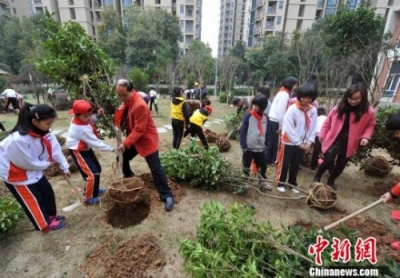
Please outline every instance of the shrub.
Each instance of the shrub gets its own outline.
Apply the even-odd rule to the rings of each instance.
[[[11,230],[15,228],[18,223],[23,217],[23,211],[19,204],[18,204],[16,200],[5,197],[0,197],[0,239],[4,238]]]
[[[168,176],[179,181],[185,181],[194,187],[199,187],[206,190],[217,189],[222,182],[222,180],[228,171],[230,164],[220,155],[217,147],[212,147],[208,150],[206,150],[202,147],[200,147],[196,140],[192,139],[186,149],[174,149],[162,155],[161,160],[163,167]]]
[[[400,107],[390,106],[384,107],[378,107],[375,116],[376,120],[376,124],[374,132],[369,145],[362,148],[360,147],[356,155],[352,157],[351,161],[357,164],[364,159],[371,156],[371,152],[373,148],[381,148],[387,151],[392,158],[399,164],[400,158],[400,140],[394,138],[393,133],[387,130],[385,125],[388,119],[396,112],[400,111]]]
[[[225,126],[226,132],[231,132],[232,130],[236,130],[239,125],[241,124],[243,116],[244,116],[244,112],[239,113],[239,115],[237,114],[236,109],[235,110],[230,112],[224,116],[223,117],[224,124]],[[238,138],[239,134],[240,133],[236,131],[232,133],[229,139],[233,139],[234,140]]]
[[[313,258],[308,257],[308,247],[315,242],[318,233],[316,229],[306,231],[302,226],[282,227],[282,231],[278,231],[269,223],[256,223],[253,218],[255,211],[247,205],[235,203],[226,210],[220,202],[211,201],[202,206],[200,223],[194,240],[186,239],[180,241],[180,252],[185,260],[185,270],[193,277],[217,277],[221,278],[258,277],[276,277],[280,278],[303,277],[308,277],[309,269],[314,265]],[[380,277],[397,277],[399,268],[394,261],[387,260],[388,268],[380,268]],[[354,258],[347,264],[332,261],[330,252],[322,252],[321,256],[325,266],[343,266],[355,264]],[[351,246],[355,246],[357,235],[341,227],[341,232],[350,240]],[[321,234],[324,238],[332,242],[333,237],[338,235],[333,232]],[[366,262],[357,262],[357,266],[365,266],[374,268],[377,267]]]

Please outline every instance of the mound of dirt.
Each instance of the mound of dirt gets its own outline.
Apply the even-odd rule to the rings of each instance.
[[[395,236],[391,233],[389,229],[382,224],[368,217],[359,215],[341,224],[344,227],[348,230],[357,231],[356,236],[363,239],[367,239],[368,237],[372,237],[376,238],[377,250],[377,257],[378,261],[383,261],[385,256],[386,255],[391,258],[399,262],[400,262],[400,253],[394,250],[390,247],[390,243],[396,240]],[[303,226],[307,231],[311,230],[314,225],[318,229],[326,226],[319,223],[315,225],[310,222],[298,221],[295,225]],[[331,221],[330,223],[334,222],[346,216],[345,214],[338,213],[334,213],[330,215]],[[338,234],[340,239],[345,239],[346,237],[340,230],[340,225],[332,229],[334,231]]]
[[[163,268],[166,264],[166,260],[163,252],[157,242],[154,236],[148,234],[139,237],[135,236],[132,239],[125,241],[118,237],[111,236],[105,239],[104,243],[88,254],[87,257],[81,266],[81,268],[87,277],[136,277],[134,278],[148,277],[147,272],[149,270],[154,270]]]

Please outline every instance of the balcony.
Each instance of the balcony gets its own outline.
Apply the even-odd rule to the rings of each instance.
[[[9,10],[7,9],[0,9],[0,16],[10,16],[11,15]]]
[[[193,33],[194,32],[194,28],[186,28],[185,31],[185,33]]]
[[[268,7],[267,14],[275,14],[276,12],[276,7]]]
[[[257,16],[256,14],[255,21],[256,22],[263,20],[262,19],[260,14],[258,14]]]
[[[275,25],[273,21],[267,21],[266,24],[266,29],[274,29],[275,27]]]
[[[102,0],[95,0],[94,5],[96,9],[104,7],[103,6]]]

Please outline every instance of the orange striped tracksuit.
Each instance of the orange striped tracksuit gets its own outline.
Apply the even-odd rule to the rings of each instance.
[[[307,144],[311,145],[315,140],[317,120],[317,113],[316,108],[310,105],[305,109],[300,106],[300,102],[298,100],[296,103],[291,105],[285,114],[284,117],[282,126],[281,147],[278,154],[277,160],[278,162],[276,176],[276,180],[278,186],[282,186],[279,182],[286,182],[287,174],[289,172],[288,184],[289,183],[297,186],[297,175],[301,161],[305,151],[299,147],[302,144]]]
[[[99,188],[100,180],[101,167],[92,149],[92,147],[99,149],[101,151],[106,151],[113,152],[115,148],[102,142],[99,138],[100,137],[95,127],[91,122],[87,123],[83,122],[78,118],[74,117],[71,122],[71,124],[67,133],[66,145],[74,161],[86,183],[85,190],[85,195],[86,199],[97,197]],[[91,118],[95,119],[95,115]]]
[[[62,171],[68,172],[69,165],[62,153],[61,148],[55,136],[51,132],[40,135],[31,131],[26,135],[22,135],[18,132],[12,133],[0,143],[0,175],[5,184],[22,207],[36,230],[44,230],[50,223],[50,218],[57,215],[55,195],[51,185],[43,174],[43,171],[50,166],[50,161],[58,162]]]

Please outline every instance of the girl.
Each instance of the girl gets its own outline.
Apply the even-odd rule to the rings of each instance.
[[[34,106],[27,103],[21,108],[16,126],[11,130],[11,134],[0,143],[0,174],[5,184],[22,207],[30,220],[36,229],[45,232],[53,230],[59,230],[65,227],[66,223],[65,217],[57,214],[55,195],[51,185],[43,174],[44,170],[57,161],[66,178],[70,177],[69,166],[61,151],[61,148],[55,136],[51,133],[50,129],[56,118],[56,113],[54,109],[45,104]]]
[[[66,144],[73,160],[85,181],[85,202],[88,204],[94,204],[100,201],[98,195],[104,192],[106,190],[99,187],[100,179],[101,167],[92,149],[93,146],[101,151],[106,151],[113,152],[114,148],[111,146],[104,143],[100,140],[100,136],[92,122],[94,122],[98,119],[93,115],[92,116],[93,110],[91,104],[84,100],[74,100],[73,107],[69,112],[69,114],[74,114],[71,124],[67,133]],[[99,110],[98,116],[102,116],[102,110]]]
[[[249,170],[252,160],[254,159],[255,164],[263,180],[267,179],[266,175],[267,165],[265,155],[267,131],[267,125],[268,119],[264,112],[268,105],[268,98],[263,95],[257,95],[252,102],[252,108],[244,117],[240,132],[240,143],[242,150],[242,161],[245,175],[249,177]],[[260,181],[262,187],[269,190],[273,189],[272,188],[267,181]]]
[[[301,160],[305,151],[309,149],[315,138],[317,121],[317,115],[316,108],[310,104],[316,99],[317,93],[314,86],[311,84],[305,84],[299,88],[297,95],[297,102],[289,107],[284,117],[282,127],[281,147],[278,154],[278,162],[276,176],[276,181],[278,185],[277,189],[281,192],[285,192],[285,187],[278,182],[286,182],[287,174],[289,171],[288,183],[297,186],[297,176]],[[300,192],[296,189],[292,189],[295,194]]]
[[[398,113],[393,114],[390,119],[386,122],[386,129],[390,130],[394,132],[394,137],[400,139],[400,112],[396,112]],[[388,192],[382,195],[381,198],[383,198],[385,203],[388,202],[392,201],[394,199],[400,198],[400,182],[399,182]],[[400,241],[396,241],[391,243],[392,248],[393,248],[398,251],[400,251]]]
[[[278,148],[279,136],[285,113],[290,105],[290,101],[291,91],[297,89],[298,85],[298,81],[296,77],[289,76],[282,81],[282,86],[277,94],[273,100],[269,114],[268,129],[268,136],[267,140],[268,144],[266,154],[268,164],[274,164],[276,161],[276,156]]]
[[[173,145],[172,143],[174,149],[179,149],[180,147],[185,127],[187,130],[189,127],[190,109],[187,102],[185,102],[184,93],[182,88],[175,87],[173,91],[173,96],[171,102],[171,123],[173,130]]]
[[[350,158],[355,154],[359,146],[366,146],[369,142],[374,130],[375,124],[374,109],[369,105],[366,87],[360,83],[355,84],[348,88],[339,104],[332,109],[324,123],[319,134],[319,139],[322,145],[322,151],[324,154],[323,162],[319,166],[313,181],[320,182],[322,176],[326,170],[332,167],[332,171],[327,183],[334,189],[336,189],[335,180],[343,171]]]
[[[190,130],[191,136],[192,138],[196,136],[197,135],[200,139],[203,145],[206,150],[209,149],[209,146],[206,138],[203,131],[203,126],[204,124],[207,120],[212,111],[212,109],[210,105],[206,105],[212,103],[208,100],[202,100],[200,109],[197,109],[190,118]]]

